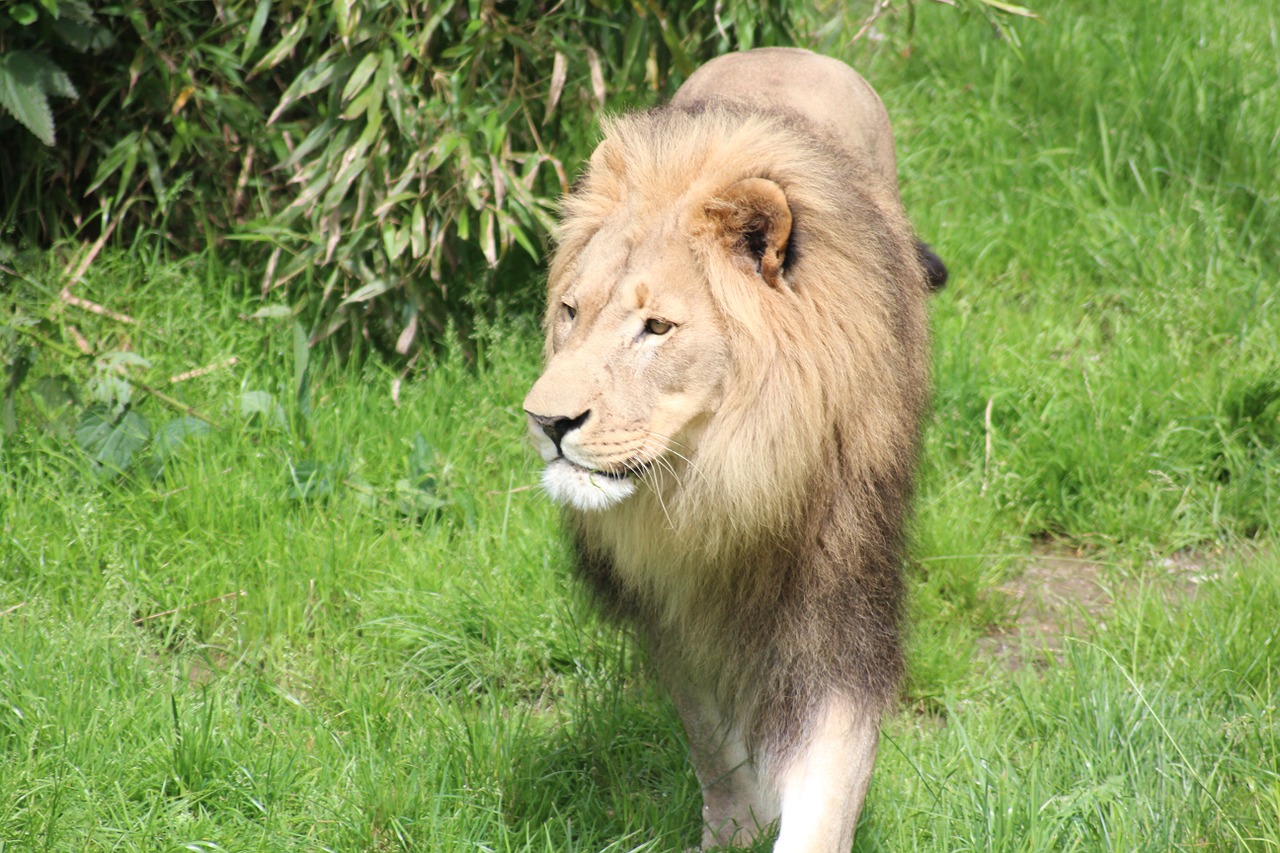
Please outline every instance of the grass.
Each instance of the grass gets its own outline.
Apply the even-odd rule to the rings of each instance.
[[[924,5],[908,57],[899,44],[834,46],[876,82],[896,122],[906,203],[919,230],[951,264],[954,281],[933,303],[936,396],[912,549],[913,625],[903,711],[888,723],[857,850],[1280,850],[1280,625],[1280,344],[1280,162],[1277,21],[1265,9],[1163,0],[1144,4],[1036,3],[1047,22],[1022,26],[1022,57],[945,9]],[[493,319],[463,353],[446,351],[410,381],[373,360],[344,364],[295,349],[293,324],[240,293],[260,277],[201,258],[173,262],[119,253],[100,258],[77,293],[137,317],[133,326],[70,310],[40,329],[72,347],[71,323],[98,353],[129,350],[150,361],[125,370],[218,423],[202,431],[157,397],[136,391],[133,408],[152,433],[176,429],[178,440],[90,445],[105,468],[79,447],[73,430],[93,390],[110,397],[112,373],[37,345],[0,457],[0,850],[677,850],[698,839],[698,801],[677,721],[625,639],[598,624],[572,591],[555,512],[535,490],[536,462],[525,443],[518,403],[537,370],[536,324],[521,316]],[[1029,648],[1016,672],[983,653],[980,638],[1013,618],[1002,590],[1046,549],[1098,562],[1116,604],[1086,617],[1057,656]],[[5,295],[22,317],[49,313],[53,256]],[[1187,548],[1211,567],[1193,596],[1161,560]],[[224,365],[194,379],[166,380],[202,365]]]

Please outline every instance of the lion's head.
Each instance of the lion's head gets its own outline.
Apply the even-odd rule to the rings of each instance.
[[[862,471],[912,455],[916,417],[924,398],[924,276],[895,189],[875,172],[851,162],[838,147],[797,129],[790,117],[729,109],[670,108],[613,120],[566,207],[549,279],[545,370],[524,401],[531,432],[546,464],[543,482],[550,497],[584,516],[605,516],[622,508],[695,536],[746,536],[790,515],[822,479],[848,477],[847,462]],[[733,520],[707,529],[710,518]]]

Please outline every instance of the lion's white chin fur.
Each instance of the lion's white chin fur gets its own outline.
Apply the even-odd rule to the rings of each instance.
[[[542,476],[542,487],[554,502],[585,512],[596,512],[617,505],[635,493],[636,487],[633,477],[614,477],[590,471],[563,458],[557,458],[547,463]]]

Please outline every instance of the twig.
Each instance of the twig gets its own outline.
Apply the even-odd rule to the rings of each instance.
[[[25,606],[27,602],[21,602],[0,612],[0,617],[4,617],[9,615]]]
[[[134,625],[140,625],[149,621],[166,616],[173,615],[185,609],[207,606],[207,605],[241,597],[245,597],[247,593],[244,589],[240,591],[229,593],[200,602],[194,604],[181,606],[162,612],[143,617],[133,620]]]
[[[135,324],[136,320],[128,315],[114,311],[91,301],[80,298],[70,293],[70,284],[59,291],[59,298],[67,304],[125,324]]]
[[[219,428],[219,423],[210,416],[206,415],[147,384],[126,375],[126,380],[144,392],[154,397],[166,405],[184,414],[202,421],[215,428]]]
[[[71,336],[77,348],[85,355],[93,355],[93,349],[87,340],[81,333],[76,326],[68,324],[66,330]]]
[[[169,384],[175,384],[205,375],[216,371],[222,369],[233,366],[238,363],[238,357],[232,356],[222,361],[199,368],[194,369],[171,377],[168,381]]]
[[[69,276],[67,283],[60,296],[69,295],[69,289],[79,283],[83,275],[110,238],[119,222],[122,216],[118,215],[109,222],[99,237],[90,248],[86,254],[82,256],[74,271]],[[134,190],[118,208],[118,214],[126,210],[137,197],[143,186],[143,180],[140,179]]]
[[[89,266],[99,253],[114,231],[119,220],[118,216],[110,222],[97,240],[80,258],[74,270],[70,272],[67,283],[60,295],[64,297],[68,293],[70,288],[79,283]]]
[[[25,326],[14,325],[10,327],[19,333],[28,336],[40,344],[68,357],[75,359],[81,358],[85,353],[78,352],[67,346],[44,336]]]
[[[858,40],[871,30],[875,23],[890,6],[889,0],[875,0],[872,10],[863,23],[861,27],[855,35],[850,40],[850,44]]]

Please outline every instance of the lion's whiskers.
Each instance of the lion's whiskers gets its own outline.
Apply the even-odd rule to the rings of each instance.
[[[659,439],[666,444],[666,453],[654,458],[653,464],[664,464],[674,477],[678,478],[678,474],[670,461],[665,458],[666,454],[674,456],[684,462],[690,472],[706,480],[706,476],[693,461],[690,457],[676,449],[678,447],[688,449],[686,445],[672,437],[660,434],[649,430],[645,430],[645,436]]]

